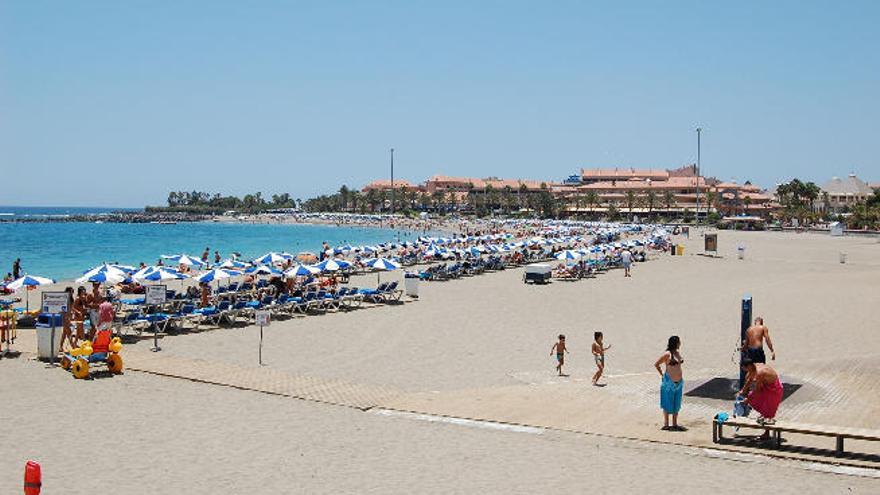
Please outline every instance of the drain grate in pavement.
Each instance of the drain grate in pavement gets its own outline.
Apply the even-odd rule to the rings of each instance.
[[[685,393],[686,396],[731,401],[735,399],[736,392],[739,390],[739,380],[722,377],[715,377]],[[783,401],[789,397],[801,387],[801,384],[783,383]]]

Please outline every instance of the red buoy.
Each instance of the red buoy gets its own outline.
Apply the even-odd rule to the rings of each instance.
[[[39,463],[29,460],[26,464],[24,478],[24,495],[39,495],[41,491],[41,468]]]

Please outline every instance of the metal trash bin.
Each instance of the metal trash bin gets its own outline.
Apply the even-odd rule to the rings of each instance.
[[[51,360],[57,355],[61,345],[61,339],[63,331],[62,326],[57,326],[54,330],[51,326],[39,326],[36,328],[37,340],[37,346],[38,358],[42,360]],[[54,344],[53,341],[53,330],[54,332]]]
[[[415,272],[406,272],[404,275],[404,282],[405,294],[410,297],[415,298],[419,298],[419,280],[420,282],[419,274]]]
[[[840,252],[839,255],[839,261],[841,264],[845,264],[847,259],[847,253],[843,252]]]
[[[745,247],[744,245],[738,245],[737,248],[737,255],[738,259],[744,259]]]

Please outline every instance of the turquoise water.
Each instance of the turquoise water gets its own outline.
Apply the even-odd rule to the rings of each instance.
[[[248,260],[270,251],[287,251],[293,253],[304,251],[318,252],[324,240],[334,246],[348,243],[355,245],[394,241],[399,234],[400,239],[414,239],[419,234],[375,228],[315,225],[276,225],[207,223],[151,224],[89,223],[0,223],[0,269],[3,275],[10,271],[15,258],[20,256],[25,273],[62,280],[76,278],[89,268],[103,262],[118,262],[129,265],[136,265],[140,262],[155,264],[160,255],[186,253],[199,258],[206,246],[210,248],[213,261],[213,250],[218,250],[225,259],[235,250]]]
[[[127,211],[131,212],[142,211],[142,209],[130,208],[87,207],[48,207],[42,206],[32,207],[6,206],[0,205],[0,219],[32,218],[35,217],[58,217],[76,215],[94,215],[105,214],[117,211]]]

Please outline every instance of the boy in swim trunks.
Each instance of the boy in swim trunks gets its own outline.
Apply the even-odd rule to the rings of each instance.
[[[558,363],[556,367],[559,376],[565,376],[562,372],[562,368],[564,364],[564,354],[569,352],[566,347],[565,339],[565,335],[561,334],[558,337],[558,342],[554,344],[551,350],[551,356],[555,353]]]
[[[611,346],[603,347],[603,332],[594,332],[594,341],[592,345],[592,353],[594,357],[594,360],[597,366],[597,372],[593,375],[592,382],[593,385],[598,385],[597,383],[603,374],[605,362],[604,363],[605,353]]]

